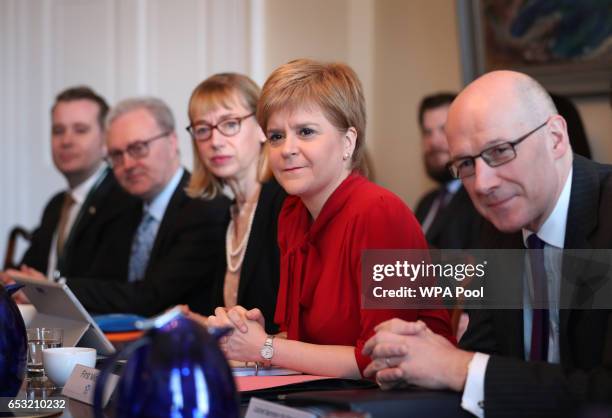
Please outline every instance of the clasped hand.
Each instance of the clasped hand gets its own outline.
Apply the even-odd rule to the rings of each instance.
[[[206,323],[210,327],[230,327],[234,329],[230,334],[220,339],[220,347],[228,360],[249,361],[261,361],[261,356],[260,351],[264,344],[267,335],[265,331],[265,319],[259,309],[246,310],[243,306],[235,306],[228,309],[221,307],[216,308],[214,315],[209,316]]]
[[[380,324],[375,328],[376,334],[369,339],[364,346],[362,353],[371,357],[372,361],[364,371],[366,377],[375,376],[379,386],[383,389],[395,388],[410,384],[432,389],[451,389],[462,392],[466,377],[468,366],[473,354],[457,348],[445,338],[433,332],[421,321],[409,322],[398,319],[391,319]]]

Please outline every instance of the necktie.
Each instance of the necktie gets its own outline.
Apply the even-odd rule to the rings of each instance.
[[[144,276],[157,231],[157,220],[146,210],[137,230],[132,244],[129,268],[129,275],[128,280],[131,282],[141,280],[145,277]]]
[[[57,256],[59,259],[62,255],[66,239],[68,235],[68,222],[70,217],[70,213],[71,209],[75,202],[74,198],[72,196],[69,192],[64,193],[64,198],[60,214],[60,217],[57,230],[57,234],[56,249]]]
[[[535,234],[531,234],[527,240],[528,248],[530,249],[529,254],[533,285],[533,304],[530,360],[535,361],[547,361],[548,355],[549,323],[549,313],[548,309],[536,308],[536,306],[548,306],[548,299],[546,275],[544,264],[544,257],[543,250],[545,243]]]
[[[438,217],[443,209],[448,203],[449,193],[446,186],[442,186],[439,190],[437,196],[432,204],[431,208],[422,224],[423,233],[427,233],[429,229]]]

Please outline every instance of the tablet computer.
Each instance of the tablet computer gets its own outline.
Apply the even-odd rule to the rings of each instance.
[[[17,283],[25,286],[22,290],[37,310],[28,327],[51,327],[64,329],[63,346],[79,346],[95,348],[98,354],[107,356],[114,353],[115,349],[83,306],[65,283],[37,279],[33,279],[15,275],[10,276]]]

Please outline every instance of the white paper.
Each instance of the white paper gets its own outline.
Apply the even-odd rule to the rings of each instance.
[[[248,408],[246,413],[245,418],[317,418],[317,415],[301,410],[263,400],[258,398],[252,397],[250,400]]]
[[[101,371],[96,369],[77,364],[73,370],[64,387],[61,393],[65,396],[85,403],[89,405],[93,405],[93,398],[96,381]],[[108,402],[119,380],[119,376],[110,373],[107,379],[103,397],[103,403],[102,407],[104,408]]]

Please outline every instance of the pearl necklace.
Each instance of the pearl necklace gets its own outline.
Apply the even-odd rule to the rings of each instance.
[[[255,201],[251,212],[248,219],[247,228],[239,245],[232,250],[232,244],[233,238],[236,234],[235,233],[236,226],[233,218],[231,219],[226,232],[226,262],[228,271],[235,273],[240,269],[246,253],[246,247],[251,230],[255,212],[257,207],[257,201]],[[236,264],[232,264],[232,257],[238,257]]]

